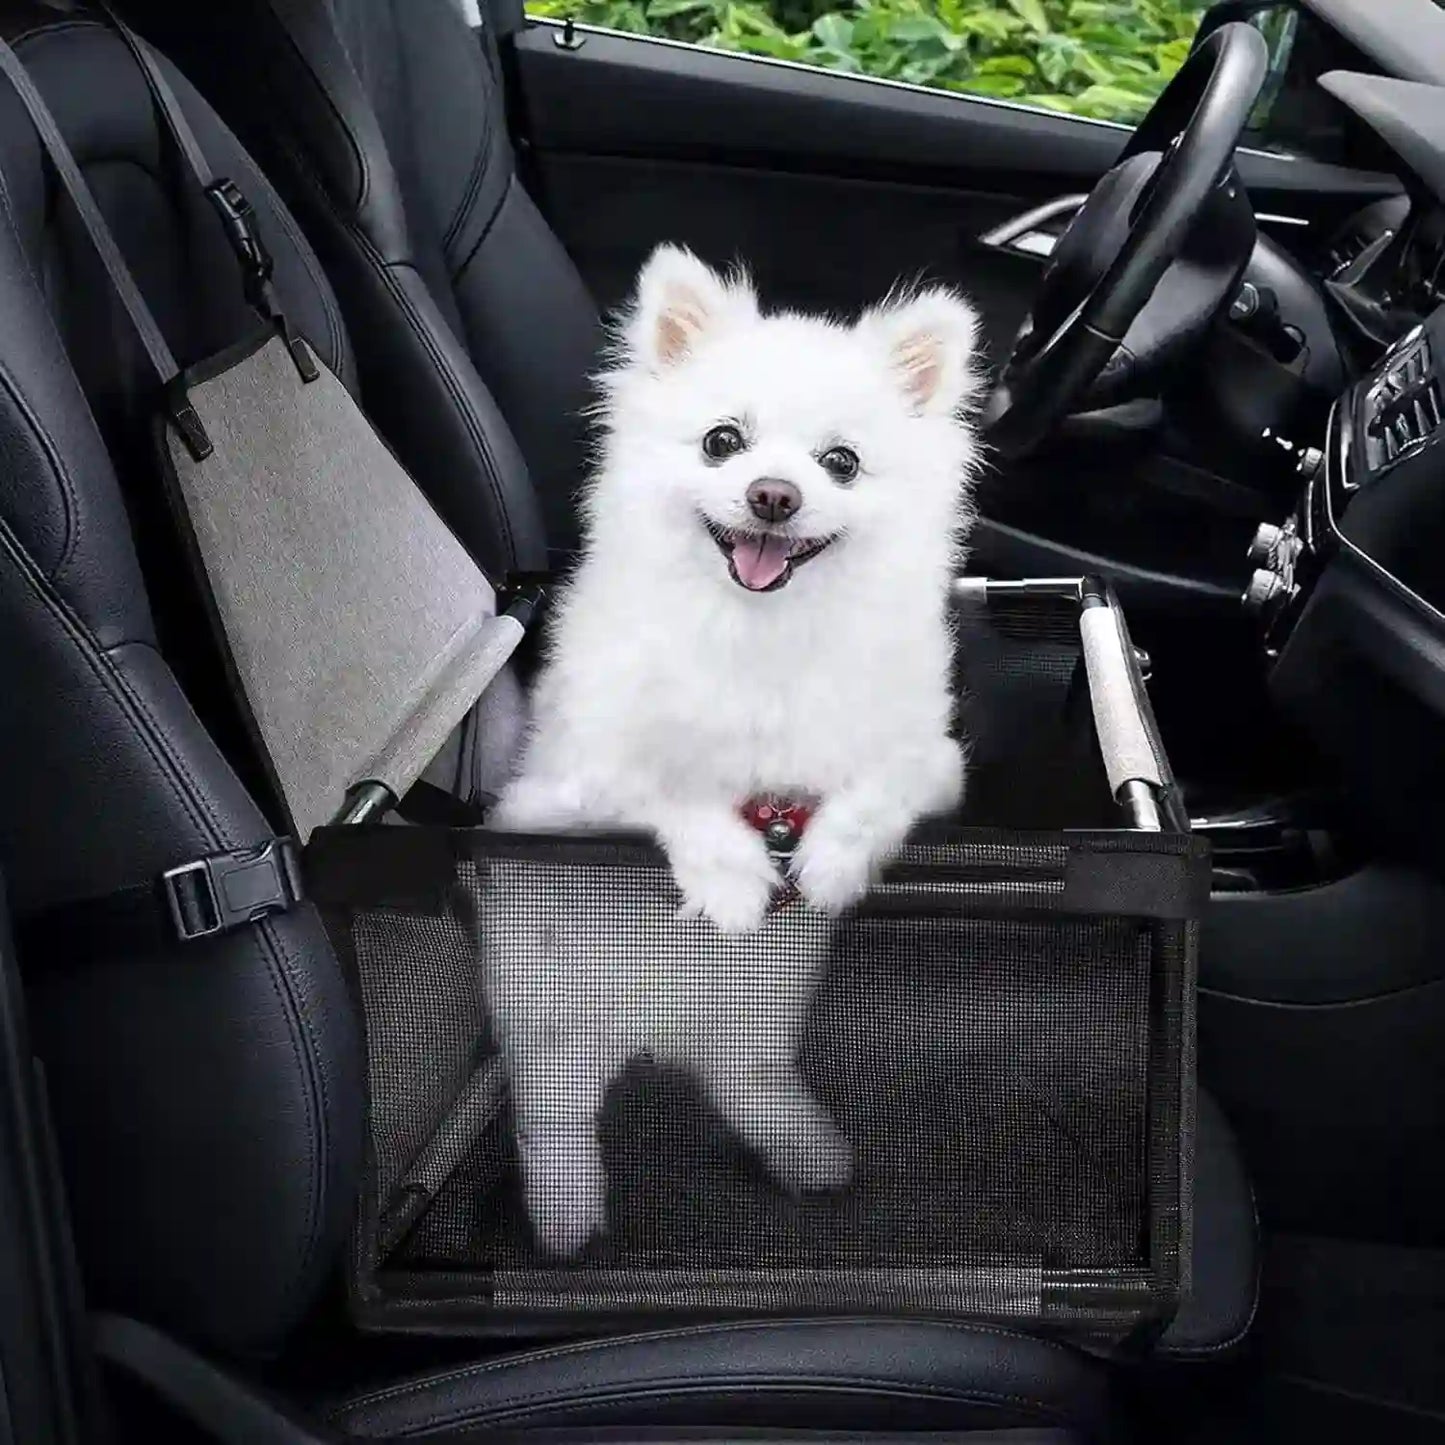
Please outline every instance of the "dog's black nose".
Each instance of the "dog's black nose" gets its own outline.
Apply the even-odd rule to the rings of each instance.
[[[792,483],[782,479],[764,478],[754,481],[747,490],[746,498],[753,515],[763,522],[776,523],[786,521],[800,509],[803,499],[800,490]]]

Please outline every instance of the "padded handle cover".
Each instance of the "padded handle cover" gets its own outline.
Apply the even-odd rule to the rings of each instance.
[[[1141,781],[1162,789],[1165,780],[1137,699],[1133,664],[1114,606],[1104,604],[1087,605],[1081,614],[1080,627],[1095,724],[1111,792],[1117,798],[1126,782]]]

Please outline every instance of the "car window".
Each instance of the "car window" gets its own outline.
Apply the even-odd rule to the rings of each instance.
[[[1179,0],[840,0],[527,0],[530,16],[587,24],[952,91],[1029,104],[1098,119],[1132,123],[1138,120],[1186,57],[1205,5]]]

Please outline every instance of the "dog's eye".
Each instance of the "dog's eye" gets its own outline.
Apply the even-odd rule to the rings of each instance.
[[[850,448],[839,446],[830,449],[818,457],[818,462],[834,481],[841,483],[851,482],[857,475],[860,465],[858,456]]]
[[[702,447],[705,455],[711,460],[722,461],[738,454],[745,449],[745,441],[740,431],[736,426],[725,424],[710,429],[703,438]]]

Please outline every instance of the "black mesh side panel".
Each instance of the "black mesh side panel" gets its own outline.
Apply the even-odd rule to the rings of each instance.
[[[967,740],[970,760],[962,820],[966,824],[1005,828],[1118,827],[1122,816],[1108,790],[1091,715],[1076,603],[1035,598],[1013,603],[995,601],[987,608],[966,608],[959,613],[956,688],[960,736]]]
[[[477,978],[475,942],[456,920],[378,911],[356,915],[351,931],[366,1021],[371,1136],[376,1196],[389,1200],[445,1118],[471,1072],[483,1034],[484,1014]]]

